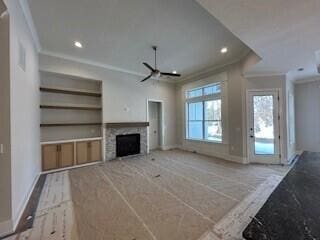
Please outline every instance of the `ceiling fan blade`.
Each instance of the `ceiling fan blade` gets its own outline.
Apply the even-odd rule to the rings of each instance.
[[[171,73],[161,72],[161,75],[168,76],[177,77],[181,77],[181,74],[177,74]]]
[[[144,65],[150,70],[153,72],[156,70],[152,68],[148,63],[144,62],[143,61],[143,65]]]
[[[151,79],[152,74],[149,75],[149,76],[140,81],[141,82],[143,82],[149,79],[150,77]]]

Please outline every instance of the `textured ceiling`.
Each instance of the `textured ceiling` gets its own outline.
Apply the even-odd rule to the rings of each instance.
[[[255,75],[266,74],[272,74],[292,72],[299,78],[317,76],[315,52],[320,49],[320,30],[319,26],[320,20],[320,0],[271,0],[263,1],[241,0],[196,0],[231,31],[237,36],[260,56],[262,60],[250,70],[249,74]],[[301,72],[296,71],[301,67],[305,68],[305,71]]]
[[[89,0],[28,0],[31,12],[43,51],[88,60],[139,73],[149,73],[141,64],[144,60],[153,63],[153,53],[150,46],[154,44],[159,46],[159,58],[158,65],[160,70],[167,71],[176,70],[186,76],[211,67],[230,63],[246,54],[249,50],[246,46],[194,0]],[[83,49],[77,49],[72,45],[75,40],[81,41],[84,47]],[[230,51],[224,55],[220,54],[220,49],[226,45]]]

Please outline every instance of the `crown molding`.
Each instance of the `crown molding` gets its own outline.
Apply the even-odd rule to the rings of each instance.
[[[311,77],[303,79],[296,80],[292,83],[297,84],[303,84],[311,82],[320,81],[320,76],[314,76],[316,77]]]
[[[46,56],[58,58],[75,62],[82,64],[84,64],[102,68],[114,71],[120,72],[137,76],[141,77],[145,77],[147,75],[145,74],[133,71],[128,70],[111,65],[102,63],[102,62],[95,61],[83,58],[76,57],[69,55],[65,54],[57,53],[52,52],[52,51],[43,50],[39,53]]]
[[[207,76],[218,73],[224,71],[224,69],[230,66],[240,62],[242,59],[242,57],[228,63],[214,66],[210,67],[194,73],[190,74],[185,77],[182,78],[177,81],[175,81],[176,84],[183,83],[188,81],[193,80],[197,78],[201,78],[201,79]]]
[[[244,77],[247,78],[254,78],[265,77],[269,77],[286,76],[287,74],[288,73],[276,72],[261,72],[257,73],[248,73],[244,74]]]
[[[146,77],[146,74],[128,70],[111,65],[100,62],[82,58],[71,56],[66,54],[56,53],[49,51],[43,50],[39,53],[42,55],[61,59],[78,63],[101,68],[109,70],[132,75],[140,77]],[[175,83],[175,81],[171,79],[167,79],[165,78],[158,81],[170,83]],[[158,79],[152,77],[151,79],[157,81]]]
[[[25,18],[30,31],[34,42],[38,53],[39,52],[40,52],[42,48],[40,43],[39,39],[34,23],[29,6],[27,0],[19,0],[19,3],[20,5]]]

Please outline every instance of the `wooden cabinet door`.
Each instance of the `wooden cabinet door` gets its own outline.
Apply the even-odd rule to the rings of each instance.
[[[99,140],[95,141],[93,141],[89,142],[90,156],[90,162],[100,161],[102,160],[101,147],[101,141]]]
[[[88,163],[89,159],[88,142],[86,141],[82,142],[77,142],[76,145],[76,154],[77,164],[83,164]]]
[[[58,145],[56,144],[51,144],[47,145],[43,145],[42,148],[42,169],[45,171],[54,169],[58,168],[58,156],[59,158],[58,149]]]
[[[65,144],[60,144],[59,161],[59,166],[60,168],[69,167],[73,165],[74,163],[74,143],[63,143]]]

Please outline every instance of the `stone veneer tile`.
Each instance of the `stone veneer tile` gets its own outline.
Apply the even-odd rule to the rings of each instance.
[[[140,154],[147,154],[147,127],[136,127],[132,128],[106,128],[105,134],[106,144],[106,149],[105,147],[106,154],[106,160],[111,160],[115,158],[116,158],[116,137],[117,135],[136,134],[140,134]]]

